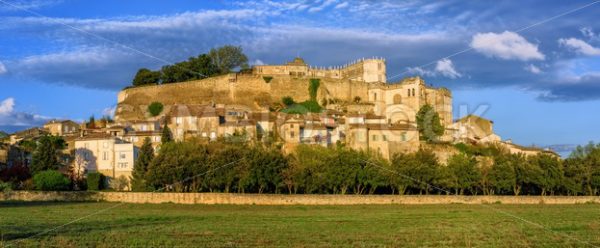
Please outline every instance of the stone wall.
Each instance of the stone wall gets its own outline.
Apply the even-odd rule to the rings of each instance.
[[[168,111],[173,104],[208,104],[213,103],[243,105],[255,110],[261,109],[257,102],[257,97],[267,95],[271,98],[271,102],[280,102],[282,97],[291,96],[298,102],[309,99],[308,89],[310,77],[273,76],[272,80],[268,83],[259,75],[230,74],[196,81],[132,88],[121,91],[118,95],[118,104],[115,116],[116,121],[126,121],[146,119],[146,110],[148,105],[155,101],[163,103],[165,107],[164,113]],[[337,98],[344,101],[352,101],[355,95],[367,100],[367,83],[341,79],[321,78],[321,83],[316,100]]]
[[[0,201],[12,200],[19,201],[100,201],[134,203],[167,203],[190,204],[224,204],[247,205],[350,205],[373,204],[483,204],[490,203],[513,204],[571,204],[600,203],[600,197],[594,196],[455,196],[433,195],[413,195],[409,196],[391,195],[297,195],[275,194],[239,194],[217,193],[153,193],[145,192],[141,193],[127,192],[46,192],[24,191],[13,191],[13,192],[0,194]]]

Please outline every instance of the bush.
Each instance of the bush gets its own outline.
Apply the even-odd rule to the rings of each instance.
[[[33,179],[34,184],[36,189],[41,190],[47,191],[51,191],[68,190],[71,184],[69,179],[64,175],[58,171],[54,170],[46,170],[48,171],[43,171],[36,174]]]
[[[263,79],[266,83],[270,83],[270,81],[274,78],[271,76],[264,76]]]
[[[153,116],[158,116],[163,110],[163,104],[159,102],[152,102],[148,107],[148,112]]]
[[[10,192],[12,189],[12,184],[8,182],[4,182],[0,181],[0,192]]]
[[[282,98],[282,103],[287,106],[291,106],[295,104],[295,102],[293,98],[289,96],[286,96]]]
[[[88,191],[96,191],[104,189],[104,179],[105,181],[104,175],[101,174],[96,172],[92,172],[87,174],[87,187]]]

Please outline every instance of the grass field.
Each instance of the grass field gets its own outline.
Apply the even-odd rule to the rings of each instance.
[[[141,246],[190,247],[284,247],[328,247],[332,246],[351,247],[582,247],[600,246],[600,205],[592,204],[570,205],[458,205],[368,205],[346,206],[263,206],[150,204],[25,202],[0,202],[0,247],[44,246],[69,247],[91,246],[96,247],[137,247]],[[101,210],[105,211],[44,234],[24,239]]]

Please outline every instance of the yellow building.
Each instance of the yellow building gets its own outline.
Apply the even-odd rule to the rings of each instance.
[[[43,128],[47,130],[50,134],[60,136],[74,135],[78,135],[79,133],[80,125],[77,123],[70,120],[51,120],[43,125]]]
[[[127,142],[105,133],[91,134],[85,137],[81,137],[75,140],[75,152],[74,167],[80,167],[85,168],[85,173],[94,172],[98,172],[104,175],[108,178],[109,184],[114,180],[121,178],[129,180],[132,174],[135,159],[137,156],[137,150],[132,143]]]

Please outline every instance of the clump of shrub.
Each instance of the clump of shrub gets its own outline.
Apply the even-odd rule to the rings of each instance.
[[[105,188],[104,186],[105,176],[97,172],[87,173],[87,180],[86,178],[87,184],[87,189],[90,191],[96,191],[101,190]]]
[[[53,191],[68,190],[71,183],[69,179],[64,175],[58,171],[54,170],[43,171],[38,173],[34,175],[33,180],[36,189],[46,191]]]
[[[270,83],[270,81],[274,78],[271,76],[264,76],[263,79],[266,83]]]
[[[283,97],[282,98],[282,103],[286,106],[291,106],[295,104],[295,102],[293,98],[289,96],[285,96]]]
[[[151,115],[152,116],[157,116],[162,112],[164,107],[162,103],[158,102],[152,102],[148,107],[148,111]]]
[[[0,181],[0,192],[10,192],[12,189],[12,184],[8,182],[4,182]]]

